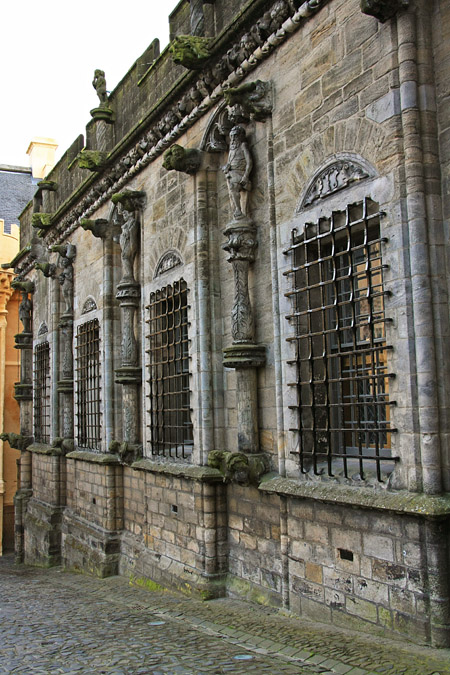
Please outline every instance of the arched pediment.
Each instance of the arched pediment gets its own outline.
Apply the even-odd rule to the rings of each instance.
[[[92,296],[88,296],[85,301],[82,308],[82,312],[81,312],[83,315],[88,313],[97,309],[97,305],[95,300]]]
[[[155,269],[154,278],[155,278],[168,271],[178,266],[184,264],[181,257],[175,250],[171,250],[164,253],[159,260],[157,264]]]
[[[334,195],[338,191],[343,190],[355,183],[376,176],[376,172],[372,166],[365,160],[357,155],[345,154],[336,155],[324,165],[322,165],[309,182],[300,200],[296,210],[296,214],[309,207],[318,201]]]

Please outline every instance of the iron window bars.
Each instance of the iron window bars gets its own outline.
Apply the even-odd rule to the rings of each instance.
[[[77,396],[77,417],[78,423],[77,442],[79,447],[90,449],[99,449],[101,438],[101,413],[100,409],[101,393],[100,352],[100,333],[98,320],[95,319],[84,323],[77,328],[76,346]]]
[[[48,342],[44,342],[35,346],[34,353],[34,385],[33,389],[34,435],[35,441],[43,443],[49,443],[50,439],[50,347]]]
[[[191,454],[193,441],[190,405],[189,370],[188,307],[188,289],[185,281],[182,279],[150,294],[150,304],[145,308],[149,311],[148,327],[149,381],[150,392],[149,397],[150,432],[151,454],[169,457],[186,458]]]
[[[290,249],[293,261],[292,269],[285,273],[293,277],[293,290],[287,294],[293,301],[293,313],[287,318],[295,325],[295,336],[290,338],[296,349],[297,380],[293,385],[297,388],[298,405],[292,406],[297,412],[297,431],[299,438],[299,456],[301,472],[327,473],[332,476],[339,472],[347,478],[355,474],[365,479],[368,466],[374,467],[379,481],[393,468],[391,462],[397,460],[390,453],[391,437],[389,387],[390,374],[387,369],[387,354],[390,347],[386,345],[385,334],[386,317],[384,311],[383,266],[381,252],[380,221],[382,214],[375,203],[366,199],[313,224],[307,223],[302,234],[293,233]]]

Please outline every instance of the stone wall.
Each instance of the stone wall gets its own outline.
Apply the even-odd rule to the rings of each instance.
[[[44,564],[59,563],[101,576],[119,573],[208,597],[229,593],[277,605],[313,619],[443,646],[449,645],[448,522],[448,296],[446,202],[447,196],[448,10],[445,3],[410,0],[389,17],[362,14],[357,0],[225,3],[217,1],[204,10],[211,39],[209,60],[195,68],[176,65],[167,49],[144,74],[139,58],[108,100],[112,116],[104,108],[89,122],[82,159],[91,158],[90,170],[79,165],[84,138],[68,151],[23,215],[22,252],[15,261],[23,292],[32,304],[33,335],[18,335],[23,351],[21,383],[26,389],[32,381],[31,347],[50,342],[50,442],[28,445],[37,427],[30,396],[21,402],[22,484],[17,522],[18,557]],[[386,351],[385,390],[378,387],[378,365],[349,376],[331,374],[349,404],[369,417],[349,423],[339,403],[342,429],[325,430],[303,467],[302,423],[311,417],[311,406],[301,400],[299,329],[302,298],[296,296],[295,248],[312,226],[319,229],[362,208],[365,203],[379,230]],[[165,322],[183,314],[168,300],[161,323],[151,324],[152,298],[161,297],[183,279],[187,290],[184,323],[167,329]],[[390,448],[380,448],[381,433],[369,439],[371,409],[384,403],[389,395]],[[318,330],[324,345],[334,343],[321,359],[361,352],[360,337],[343,347],[331,330]],[[329,422],[337,405],[330,384],[320,399],[317,371],[312,368],[309,385],[317,408],[327,401]],[[190,24],[189,3],[180,1],[171,16],[172,38],[182,34]],[[350,300],[332,301],[322,278],[315,291],[311,281],[306,294],[320,293],[325,317]],[[93,320],[99,331],[91,350],[83,353],[78,331]],[[221,170],[241,151],[239,189]],[[151,361],[165,339],[177,358],[168,366]],[[363,328],[375,323],[372,290],[361,301],[373,309]],[[366,242],[362,243],[365,275],[372,278]],[[371,355],[379,352],[381,335],[373,339]],[[181,388],[175,405],[171,381]],[[242,173],[252,164],[248,182]]]

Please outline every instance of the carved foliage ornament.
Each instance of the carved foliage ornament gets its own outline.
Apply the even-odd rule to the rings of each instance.
[[[325,168],[317,175],[308,189],[302,201],[298,211],[308,206],[318,200],[325,198],[357,181],[369,177],[369,173],[361,166],[357,163],[352,161],[343,159],[335,162]]]

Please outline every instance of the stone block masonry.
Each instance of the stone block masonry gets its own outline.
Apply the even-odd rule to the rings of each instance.
[[[43,565],[61,564],[102,577],[119,574],[207,599],[230,595],[280,607],[320,622],[443,647],[450,645],[450,593],[448,572],[450,368],[448,217],[450,10],[444,0],[396,2],[345,0],[258,0],[205,3],[182,0],[170,15],[172,45],[161,53],[155,41],[110,94],[103,92],[85,132],[66,153],[21,216],[21,252],[13,262],[22,299],[20,314],[24,329],[15,338],[22,357],[17,391],[21,399],[21,434],[9,435],[21,453],[21,486],[16,499],[16,558]]]

